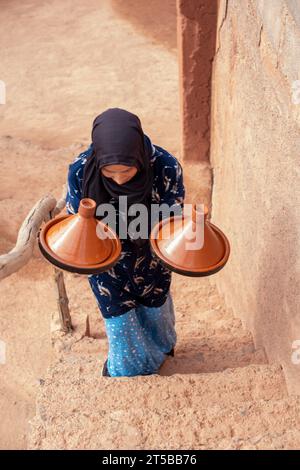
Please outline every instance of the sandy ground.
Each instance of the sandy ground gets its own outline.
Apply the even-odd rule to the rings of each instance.
[[[165,144],[172,152],[178,149],[178,106],[177,67],[175,44],[176,37],[175,0],[125,1],[91,0],[87,2],[78,0],[45,1],[2,1],[0,38],[2,46],[1,59],[1,78],[7,85],[7,103],[2,111],[2,132],[53,148],[89,140],[92,120],[98,114],[107,107],[119,106],[136,113],[141,119],[145,132],[149,132],[161,145]],[[147,10],[140,4],[147,4]]]
[[[130,110],[140,117],[144,130],[154,141],[179,157],[178,66],[176,52],[176,23],[175,0],[122,1],[38,0],[26,1],[1,0],[0,40],[1,46],[0,77],[6,84],[7,103],[0,106],[0,153],[1,173],[0,202],[0,254],[8,252],[14,245],[20,224],[35,202],[48,191],[58,198],[66,178],[67,166],[90,141],[91,124],[95,116],[107,108],[117,106]],[[52,276],[52,269],[36,252],[34,258],[22,269],[0,283],[0,339],[6,343],[6,364],[0,364],[0,405],[1,409],[0,430],[0,449],[21,449],[26,447],[27,420],[33,416],[36,391],[40,380],[51,361],[50,323],[51,315],[56,309],[56,299]],[[92,293],[87,300],[93,302]]]

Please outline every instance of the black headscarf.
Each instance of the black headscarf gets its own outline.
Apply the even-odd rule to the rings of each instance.
[[[88,158],[85,164],[83,174],[83,197],[88,197],[94,199],[97,205],[108,202],[113,198],[117,202],[120,195],[127,196],[128,209],[132,203],[144,203],[148,208],[150,214],[150,209],[153,178],[152,168],[150,162],[150,158],[152,154],[152,147],[150,139],[144,134],[140,120],[136,115],[123,109],[117,108],[109,108],[94,119],[92,131],[91,135],[93,152]],[[130,166],[136,166],[138,170],[134,177],[125,183],[120,185],[110,178],[104,176],[100,170],[104,166],[110,164],[120,164]]]

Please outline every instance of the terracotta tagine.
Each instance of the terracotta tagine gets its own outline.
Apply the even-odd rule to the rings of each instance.
[[[185,210],[182,218],[180,215],[165,219],[154,226],[150,235],[150,245],[153,252],[163,263],[169,269],[180,274],[188,276],[209,276],[221,270],[225,265],[229,257],[230,251],[230,245],[228,240],[222,231],[212,223],[207,220],[208,208],[204,204],[204,211],[198,209],[194,203],[192,207],[191,215],[187,215]]]
[[[82,274],[96,274],[106,271],[114,265],[119,259],[121,252],[121,244],[119,238],[112,229],[94,217],[96,207],[96,203],[93,199],[85,198],[80,201],[79,209],[77,214],[65,215],[57,217],[48,221],[39,232],[38,241],[41,252],[48,261],[61,269]]]

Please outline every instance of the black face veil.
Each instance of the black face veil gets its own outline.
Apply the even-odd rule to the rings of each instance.
[[[91,134],[93,151],[86,161],[83,174],[83,180],[82,197],[88,197],[94,199],[98,207],[99,204],[110,202],[112,197],[117,203],[119,196],[127,196],[127,204],[129,209],[131,204],[142,203],[148,207],[150,213],[151,196],[153,180],[152,168],[150,162],[150,157],[152,153],[152,146],[150,141],[143,132],[140,120],[136,115],[120,108],[110,108],[95,118]],[[100,170],[104,165],[117,164],[137,167],[138,170],[134,177],[125,183],[120,185],[110,178],[104,176]]]

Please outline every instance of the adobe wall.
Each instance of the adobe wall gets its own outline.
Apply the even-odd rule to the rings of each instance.
[[[219,290],[224,294],[227,304],[252,332],[257,346],[264,345],[269,359],[283,364],[290,392],[300,393],[300,278],[300,252],[299,248],[300,204],[299,200],[300,112],[300,92],[295,81],[300,79],[300,4],[298,0],[220,0],[218,16],[216,53],[214,61],[212,88],[211,151],[210,159],[213,170],[212,221],[224,231],[231,243],[231,256],[225,268],[214,276]]]

